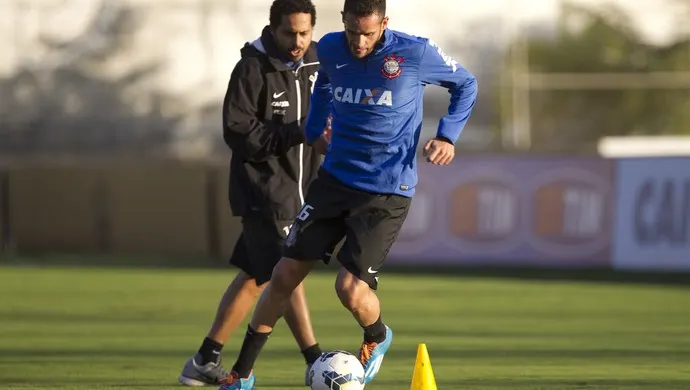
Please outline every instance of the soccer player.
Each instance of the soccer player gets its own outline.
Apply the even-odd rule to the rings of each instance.
[[[316,176],[323,157],[305,143],[305,123],[318,67],[315,44],[312,40],[312,32],[316,19],[315,7],[311,0],[275,0],[270,9],[270,25],[263,29],[261,37],[241,48],[241,58],[232,72],[224,102],[223,120],[225,141],[231,150],[229,197],[232,213],[242,219],[242,232],[229,262],[240,269],[220,301],[211,329],[195,355],[187,361],[178,380],[188,386],[218,385],[228,373],[221,365],[221,351],[228,337],[242,322],[271,277],[272,270],[281,257],[282,246],[292,223],[304,200],[302,195]],[[299,284],[289,293],[287,309],[283,313],[309,367],[322,354],[313,332],[303,286]]]
[[[474,76],[445,53],[431,40],[387,29],[386,0],[345,0],[343,13],[344,31],[325,35],[318,43],[318,53],[321,63],[307,123],[307,142],[326,155],[317,179],[310,185],[305,202],[285,242],[284,255],[274,270],[270,284],[259,300],[237,361],[221,389],[251,390],[254,382],[253,366],[291,294],[333,243],[346,238],[337,258],[341,265],[335,284],[338,297],[363,330],[363,341],[358,355],[365,370],[365,382],[369,383],[378,373],[385,353],[391,345],[394,332],[383,322],[379,300],[374,292],[377,288],[380,269],[406,217],[417,181],[416,159],[415,155],[421,130],[423,89],[430,84],[441,86],[450,92],[449,113],[441,118],[435,137],[424,144],[424,155],[431,164],[447,165],[454,159],[454,145],[469,118],[476,101],[477,83]],[[332,108],[333,112],[330,144],[321,131]]]

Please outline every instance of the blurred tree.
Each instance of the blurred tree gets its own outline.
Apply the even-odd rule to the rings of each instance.
[[[671,134],[690,134],[690,88],[660,88],[639,86],[641,78],[634,76],[607,87],[590,83],[578,85],[579,79],[575,77],[564,83],[571,85],[559,87],[549,82],[555,80],[547,76],[541,81],[542,88],[531,89],[529,93],[529,111],[531,126],[531,150],[550,151],[593,151],[600,137],[610,135]],[[528,60],[529,72],[571,74],[606,73],[647,74],[651,72],[690,72],[690,38],[681,36],[676,42],[664,47],[650,45],[644,42],[635,30],[629,17],[621,10],[612,6],[595,10],[568,4],[564,4],[554,36],[529,37],[526,42],[516,43],[509,50],[504,71],[509,74],[517,64],[511,60],[523,50]],[[511,126],[512,110],[516,102],[504,100],[509,94],[503,93],[504,110],[500,126]],[[559,84],[564,84],[562,76]]]
[[[127,47],[136,19],[132,11],[116,2],[106,0],[101,3],[101,7],[84,33],[69,42],[60,42],[44,37],[41,42],[50,50],[38,63],[25,67],[9,78],[0,80],[0,142],[0,155],[17,155],[74,156],[163,152],[172,140],[174,127],[180,118],[163,115],[162,107],[175,99],[154,93],[146,96],[145,110],[131,99],[131,90],[157,70],[157,64],[132,69],[117,79],[102,75],[101,69],[114,56]]]

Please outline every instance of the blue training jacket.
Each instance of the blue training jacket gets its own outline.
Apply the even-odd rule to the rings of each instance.
[[[386,28],[382,41],[371,54],[363,59],[354,58],[349,50],[344,32],[330,33],[322,37],[317,46],[320,65],[311,100],[311,104],[306,124],[307,141],[309,145],[320,136],[332,111],[332,139],[322,167],[335,178],[347,185],[360,190],[381,194],[396,194],[412,198],[417,180],[415,152],[419,141],[423,116],[423,90],[427,84],[439,85],[450,91],[449,113],[440,119],[437,135],[455,143],[468,120],[476,100],[477,84],[475,77],[446,54],[432,40],[413,36]]]

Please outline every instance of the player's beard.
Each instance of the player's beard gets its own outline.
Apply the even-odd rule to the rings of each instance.
[[[360,58],[362,58],[366,56],[371,53],[371,50],[369,49],[361,49],[356,46],[352,45],[351,46],[351,51],[354,56]]]

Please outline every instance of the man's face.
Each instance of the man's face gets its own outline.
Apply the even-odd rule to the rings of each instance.
[[[289,15],[283,15],[280,25],[272,29],[275,42],[279,50],[283,53],[286,58],[292,61],[298,61],[303,58],[311,43],[313,28],[311,22],[311,15],[308,13],[296,13]]]
[[[359,17],[349,13],[343,13],[343,21],[349,48],[355,58],[364,58],[372,52],[383,34],[388,22],[388,17],[384,17],[377,13],[367,16]]]

